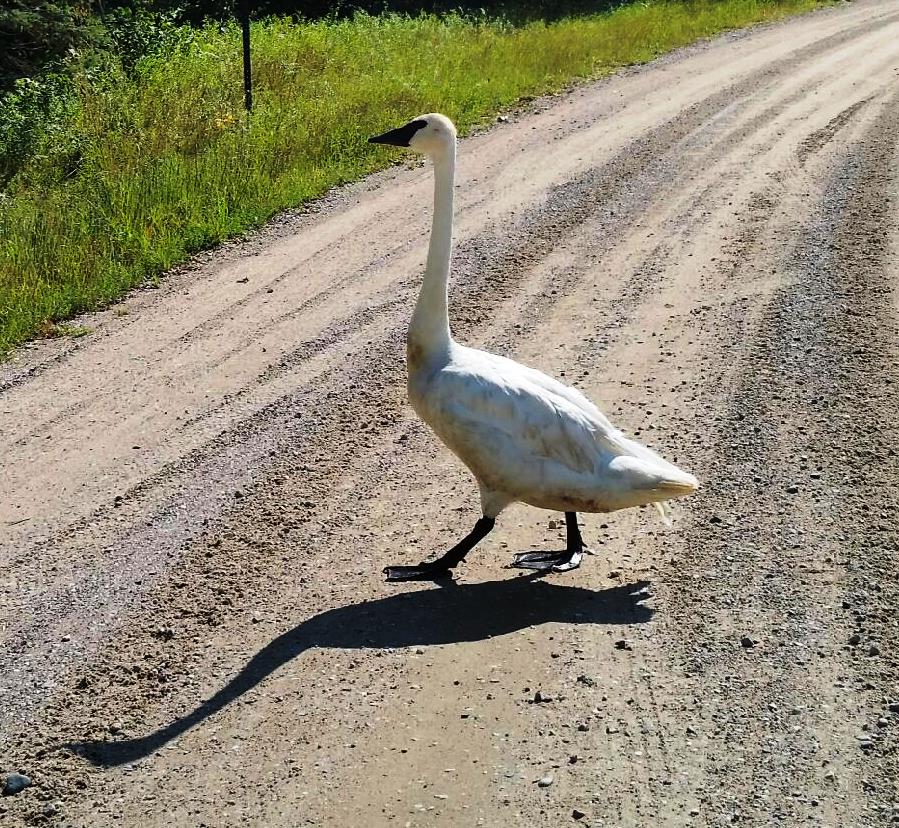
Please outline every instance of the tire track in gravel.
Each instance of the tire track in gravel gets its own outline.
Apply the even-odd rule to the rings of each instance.
[[[717,437],[719,462],[712,473],[726,497],[712,495],[716,525],[697,524],[683,532],[683,551],[702,543],[702,568],[722,571],[729,591],[753,608],[742,629],[725,615],[734,612],[728,599],[675,607],[680,627],[673,643],[708,638],[708,629],[721,629],[729,638],[683,653],[687,671],[699,675],[714,712],[703,717],[718,723],[717,740],[750,746],[758,739],[766,759],[750,769],[724,761],[725,751],[711,751],[708,780],[730,779],[727,791],[707,787],[700,799],[708,805],[707,824],[729,819],[752,825],[817,823],[859,826],[891,823],[896,761],[889,747],[860,774],[855,751],[879,752],[880,742],[890,743],[885,701],[896,686],[896,660],[888,656],[876,662],[864,658],[865,641],[882,642],[894,603],[897,548],[895,481],[899,465],[889,463],[891,440],[873,435],[897,435],[897,330],[893,287],[887,275],[885,240],[895,219],[886,208],[896,197],[896,98],[868,128],[824,190],[809,224],[797,234],[803,240],[784,262],[794,279],[773,296],[739,371],[740,379]],[[764,246],[773,203],[768,195],[756,202],[765,216],[746,235]],[[850,649],[846,608],[875,604],[869,629],[868,611],[855,610],[862,641]],[[859,676],[851,684],[840,678],[847,650]],[[733,658],[741,632],[755,643],[745,649],[748,665]],[[854,448],[860,432],[874,436],[875,449]],[[877,466],[853,467],[857,457],[882,460]],[[866,695],[865,712],[854,709],[853,693]],[[756,686],[760,660],[765,662],[766,687]],[[822,692],[820,677],[830,675],[836,690]],[[789,791],[791,784],[799,790],[771,802],[771,790]],[[751,503],[729,500],[735,493],[752,491]],[[869,524],[872,512],[886,522],[875,528]],[[759,423],[749,435],[737,423]],[[865,550],[846,560],[847,546]],[[827,580],[846,566],[845,580]],[[784,658],[784,647],[798,646],[795,655]]]

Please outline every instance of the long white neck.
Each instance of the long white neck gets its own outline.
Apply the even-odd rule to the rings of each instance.
[[[434,192],[434,210],[431,235],[425,272],[421,288],[408,333],[408,344],[422,350],[424,356],[434,356],[447,352],[451,340],[447,304],[447,285],[450,268],[452,246],[455,149],[454,145],[445,152],[434,158],[435,185]]]

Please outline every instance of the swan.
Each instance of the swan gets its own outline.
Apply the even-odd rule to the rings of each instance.
[[[456,128],[450,119],[439,113],[422,115],[400,127],[368,139],[370,143],[409,148],[431,158],[435,177],[432,229],[423,280],[407,334],[408,397],[416,413],[473,473],[479,487],[482,516],[469,534],[438,558],[411,566],[389,566],[384,569],[388,581],[431,580],[447,576],[494,527],[497,516],[513,501],[566,513],[567,544],[564,552],[531,552],[515,555],[513,566],[534,570],[564,572],[577,568],[586,549],[577,524],[577,512],[607,512],[654,502],[665,517],[663,502],[688,495],[698,488],[698,480],[646,447],[624,436],[582,393],[538,371],[504,357],[462,345],[452,338],[448,317],[447,290],[452,247]]]

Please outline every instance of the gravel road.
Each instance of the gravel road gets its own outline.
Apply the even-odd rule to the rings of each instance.
[[[0,772],[21,772],[34,784],[0,801],[2,826],[501,826],[816,826],[870,828],[899,822],[899,455],[899,220],[899,2],[861,0],[780,24],[727,35],[566,94],[538,101],[460,146],[451,318],[458,339],[521,359],[580,387],[620,426],[701,478],[703,490],[674,507],[674,526],[665,528],[651,509],[583,517],[583,535],[595,552],[576,572],[539,579],[505,567],[515,552],[563,547],[563,517],[519,505],[508,510],[448,586],[384,583],[381,567],[442,551],[477,517],[477,491],[468,473],[415,418],[405,399],[403,338],[423,266],[429,229],[431,170],[397,166],[277,221],[252,238],[199,258],[161,284],[83,321],[95,331],[78,340],[36,343],[0,369]]]

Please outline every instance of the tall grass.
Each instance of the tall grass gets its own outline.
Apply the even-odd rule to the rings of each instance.
[[[253,25],[255,111],[249,124],[243,114],[239,30],[207,26],[179,49],[141,61],[129,74],[115,69],[77,77],[65,119],[48,142],[39,143],[0,195],[0,354],[53,321],[105,303],[195,251],[262,222],[277,211],[315,197],[336,184],[359,177],[386,163],[384,153],[366,144],[366,137],[423,111],[444,110],[464,130],[517,99],[558,89],[575,78],[600,75],[731,27],[777,18],[820,4],[814,0],[692,0],[686,2],[649,1],[601,15],[515,27],[499,21],[442,17],[358,16],[351,20],[299,23],[272,18]]]

